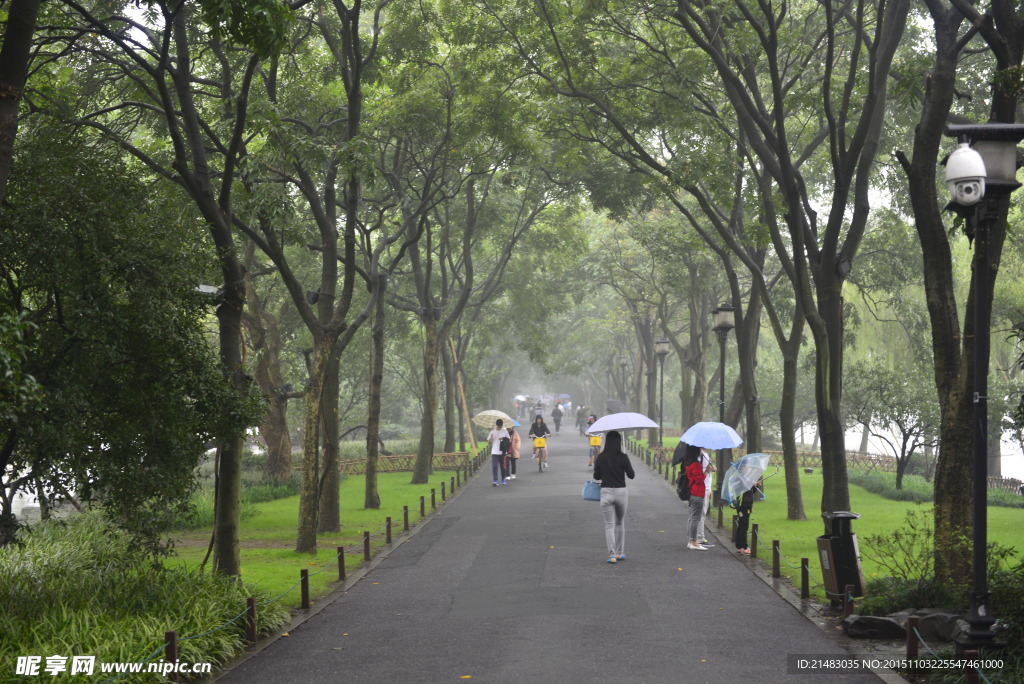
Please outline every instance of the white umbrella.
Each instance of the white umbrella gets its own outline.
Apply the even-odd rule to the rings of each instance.
[[[595,421],[586,432],[587,434],[602,433],[614,430],[622,430],[648,428],[657,428],[659,425],[649,418],[641,414],[633,412],[621,412],[607,415]]]
[[[714,450],[732,448],[742,445],[743,440],[731,426],[717,422],[699,422],[690,427],[679,440],[686,444]]]

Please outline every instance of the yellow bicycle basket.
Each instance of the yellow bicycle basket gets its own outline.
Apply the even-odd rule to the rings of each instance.
[[[600,447],[602,439],[600,435],[595,435],[589,437],[589,442],[591,446]]]
[[[534,438],[533,443],[534,448],[541,448],[546,446],[546,438]]]

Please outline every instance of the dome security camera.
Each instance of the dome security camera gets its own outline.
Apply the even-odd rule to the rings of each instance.
[[[966,142],[961,142],[958,148],[951,153],[946,163],[946,185],[953,201],[957,204],[965,206],[972,206],[978,203],[985,194],[985,179],[987,174],[984,162],[979,152],[974,149]]]

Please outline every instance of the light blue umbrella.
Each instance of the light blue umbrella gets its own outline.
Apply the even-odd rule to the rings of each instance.
[[[730,466],[722,480],[722,499],[732,504],[736,503],[743,494],[752,488],[768,467],[770,455],[761,453],[754,453],[745,455]]]
[[[690,427],[681,437],[680,441],[690,445],[713,450],[733,448],[742,444],[743,440],[733,428],[723,423],[715,422],[700,422]]]

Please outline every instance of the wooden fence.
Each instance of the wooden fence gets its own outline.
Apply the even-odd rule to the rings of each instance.
[[[415,464],[416,454],[402,454],[378,457],[377,468],[378,472],[412,472]],[[451,453],[433,453],[432,465],[434,470],[451,470],[466,466],[469,461],[469,452],[455,452]],[[365,475],[366,463],[365,459],[348,459],[339,461],[339,473],[346,475]]]

